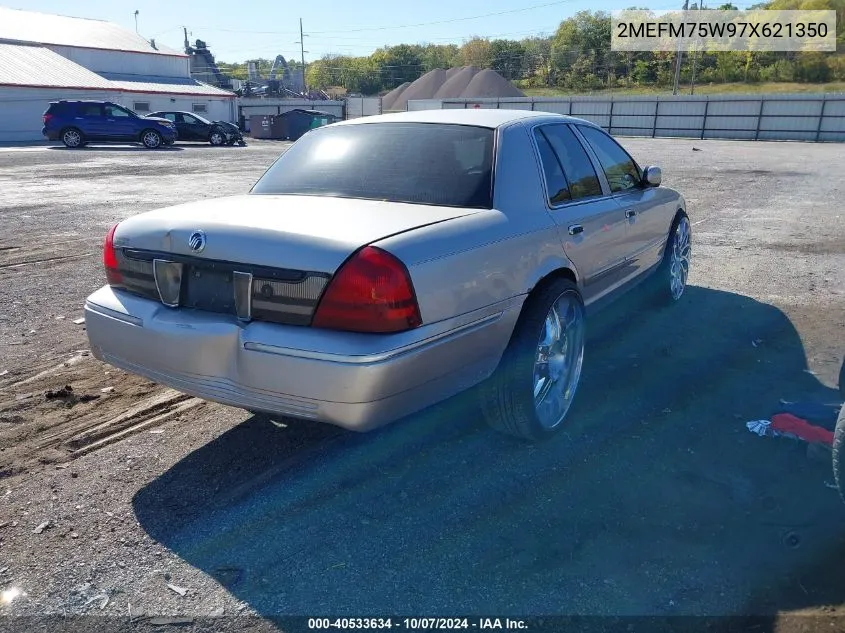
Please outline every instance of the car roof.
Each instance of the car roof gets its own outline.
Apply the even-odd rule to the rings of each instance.
[[[445,109],[410,111],[363,117],[339,122],[332,125],[349,125],[396,122],[415,123],[433,123],[467,125],[491,128],[497,128],[521,121],[557,119],[563,122],[568,121],[595,125],[588,121],[554,113],[534,111],[482,108],[462,109]]]

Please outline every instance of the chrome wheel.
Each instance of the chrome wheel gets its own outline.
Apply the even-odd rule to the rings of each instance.
[[[225,140],[224,135],[218,131],[214,131],[210,136],[210,143],[213,145],[218,146],[223,144]]]
[[[82,143],[82,137],[80,133],[76,130],[68,130],[64,132],[62,140],[67,147],[73,147],[71,148],[79,147]]]
[[[691,251],[690,226],[688,217],[682,216],[679,220],[672,238],[672,251],[670,257],[670,265],[669,276],[671,297],[676,300],[681,297],[685,289],[689,272]]]
[[[585,335],[585,317],[582,303],[571,293],[563,293],[552,305],[546,317],[538,344],[534,366],[533,385],[534,404],[537,417],[543,427],[549,430],[557,427],[565,417],[573,399],[579,382],[583,359]]]
[[[160,146],[162,142],[161,136],[157,132],[153,131],[148,131],[143,134],[142,138],[142,142],[146,148],[156,148]]]

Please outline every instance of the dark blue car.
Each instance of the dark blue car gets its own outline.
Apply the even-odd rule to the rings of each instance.
[[[151,149],[173,144],[178,136],[173,123],[165,119],[141,117],[132,111],[114,103],[98,101],[63,101],[52,102],[43,116],[44,126],[42,134],[51,141],[61,140],[68,148],[80,148],[88,143],[111,142],[138,142]]]

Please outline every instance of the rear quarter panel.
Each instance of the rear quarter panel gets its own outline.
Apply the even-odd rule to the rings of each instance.
[[[526,129],[520,123],[498,130],[494,190],[494,209],[427,226],[379,241],[377,245],[395,254],[408,266],[418,298],[423,323],[431,323],[479,310],[488,309],[493,313],[503,303],[516,298],[520,303],[537,281],[553,270],[571,266],[564,253],[556,225],[546,210],[544,194],[536,160]]]

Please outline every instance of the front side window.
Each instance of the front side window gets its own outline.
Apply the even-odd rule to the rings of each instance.
[[[599,129],[587,126],[579,126],[579,130],[595,152],[603,168],[612,192],[617,193],[640,187],[642,183],[639,169],[634,161],[616,141]]]
[[[105,115],[111,118],[124,117],[132,117],[133,115],[130,111],[121,107],[111,104],[107,104],[105,107]]]
[[[476,208],[492,208],[492,182],[494,129],[452,124],[402,123],[363,123],[351,125],[330,125],[309,131],[278,159],[252,189],[253,194],[308,195],[381,200],[393,202]]]

